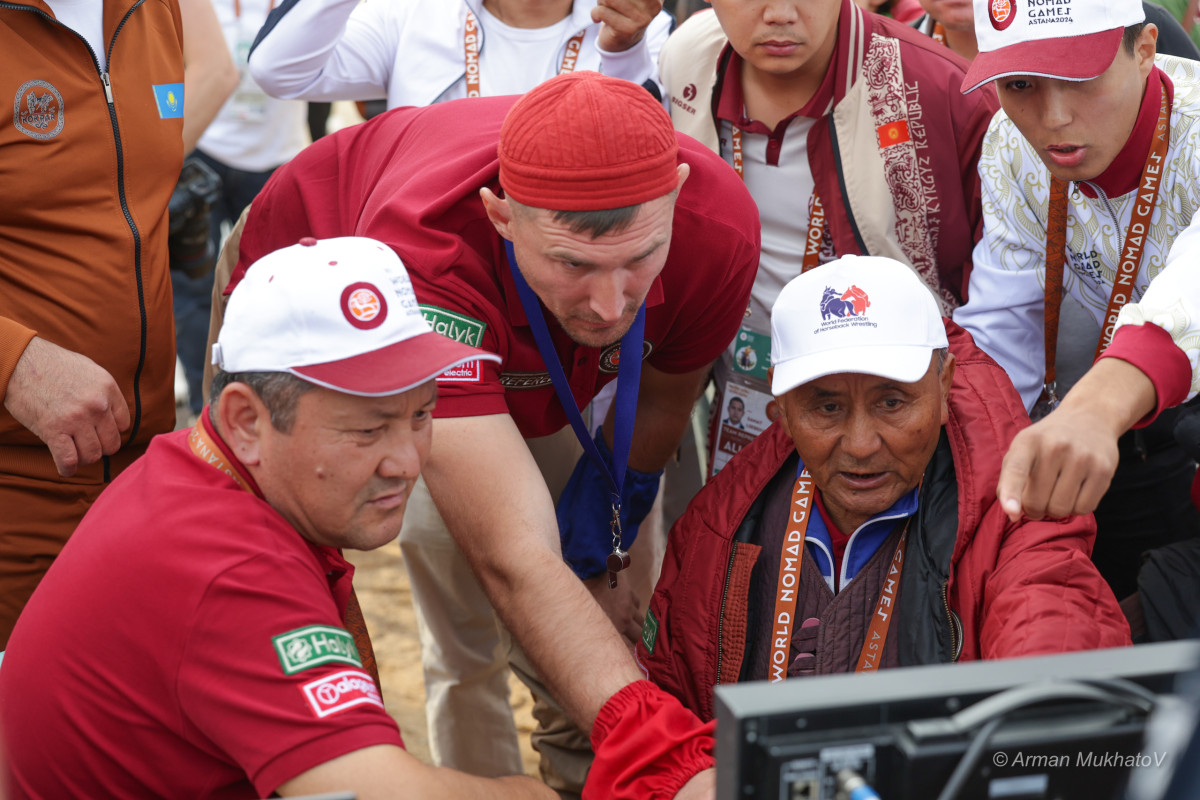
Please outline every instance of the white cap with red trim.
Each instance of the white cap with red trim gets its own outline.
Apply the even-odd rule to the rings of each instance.
[[[433,379],[450,368],[475,360],[501,361],[499,356],[461,344],[434,332],[422,316],[409,277],[399,257],[388,246],[366,237],[346,237],[321,240],[303,238],[300,243],[271,253],[254,263],[230,296],[218,340],[213,347],[213,363],[227,373],[260,372],[287,372],[312,383],[347,394],[370,396],[398,394]]]
[[[1125,28],[1144,21],[1145,15],[1141,0],[974,0],[975,29],[979,52],[971,64],[961,86],[963,92],[968,93],[995,79],[1015,75],[1027,75],[1082,82],[1098,77],[1113,63]]]

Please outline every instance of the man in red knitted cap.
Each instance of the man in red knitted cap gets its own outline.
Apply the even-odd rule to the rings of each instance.
[[[481,98],[397,111],[325,138],[276,173],[247,216],[232,284],[256,257],[299,236],[367,235],[389,244],[406,263],[425,317],[437,331],[500,356],[500,364],[476,362],[441,376],[433,449],[424,473],[429,495],[504,623],[519,643],[512,664],[537,696],[543,775],[565,797],[578,795],[591,759],[575,756],[589,731],[598,754],[588,782],[588,796],[671,796],[681,789],[702,790],[711,773],[692,778],[711,763],[711,740],[695,718],[646,681],[630,653],[646,598],[634,597],[625,568],[633,538],[657,491],[659,472],[677,447],[710,364],[732,339],[747,303],[760,252],[756,206],[735,174],[710,151],[674,131],[666,112],[640,86],[582,71],[549,80],[522,98]],[[585,450],[556,503],[528,443],[562,430]],[[595,438],[577,413],[614,378],[618,384],[611,410]],[[473,724],[466,707],[461,724]]]

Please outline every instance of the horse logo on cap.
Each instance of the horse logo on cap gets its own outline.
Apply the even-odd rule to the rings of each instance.
[[[341,306],[343,314],[349,323],[357,328],[365,330],[375,328],[383,323],[387,315],[387,304],[382,294],[374,285],[364,282],[348,285],[343,291],[341,297]]]
[[[826,320],[832,317],[861,317],[871,305],[867,293],[853,284],[849,289],[840,294],[831,287],[826,287],[821,299],[821,308],[822,320]]]
[[[1015,17],[1014,0],[988,0],[988,8],[990,21],[994,29],[998,31],[1002,31],[1008,28],[1012,23]]]

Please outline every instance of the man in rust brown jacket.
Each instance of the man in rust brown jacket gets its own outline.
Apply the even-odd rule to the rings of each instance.
[[[18,613],[86,509],[112,478],[143,452],[151,437],[174,428],[173,372],[175,359],[167,249],[168,203],[185,154],[232,87],[237,75],[223,50],[203,46],[221,36],[208,0],[106,0],[78,10],[36,0],[0,6],[0,95],[16,104],[11,121],[0,126],[0,243],[0,534],[0,649],[4,648]],[[198,57],[188,62],[188,122],[184,121],[185,27]]]

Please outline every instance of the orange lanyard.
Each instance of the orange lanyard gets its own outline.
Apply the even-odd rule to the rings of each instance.
[[[798,598],[799,583],[804,553],[806,533],[811,516],[815,511],[813,482],[806,467],[798,477],[794,486],[785,536],[782,545],[771,640],[769,679],[772,683],[786,680]],[[877,669],[891,623],[903,565],[908,523],[906,522],[888,571],[857,662],[856,671],[872,671]]]
[[[939,22],[935,22],[931,35],[934,40],[946,46],[946,35],[944,26]]]
[[[242,489],[252,494],[256,494],[248,482],[237,469],[230,465],[217,445],[204,427],[202,420],[198,420],[188,436],[188,444],[193,454],[209,465],[232,478]]]
[[[241,12],[241,5],[240,0],[233,0],[233,7],[235,15],[235,18],[240,18]],[[268,13],[273,10],[275,4],[274,0],[270,0],[268,8]]]
[[[1120,253],[1120,258],[1094,358],[1098,359],[1110,342],[1119,312],[1131,299],[1161,185],[1162,167],[1168,150],[1170,110],[1165,86],[1162,90],[1160,110],[1153,144],[1148,154],[1136,191],[1136,199]],[[1055,364],[1065,255],[1068,206],[1066,182],[1052,176],[1047,225],[1044,331],[1045,343],[1045,383],[1038,404],[1047,412],[1057,405]]]
[[[814,188],[804,254],[802,260],[802,274],[820,265],[821,246],[825,230],[826,218],[821,201]],[[732,144],[733,166],[739,177],[745,181],[743,161],[742,137],[740,129],[736,126],[732,126]]]
[[[467,12],[464,34],[464,45],[467,92],[466,97],[482,97],[480,78],[479,56],[480,40],[478,23],[473,13]],[[569,73],[575,69],[585,34],[582,30],[568,40],[558,74]]]
[[[188,444],[191,452],[205,463],[230,477],[244,490],[256,496],[261,497],[244,477],[228,462],[218,446],[205,428],[202,419],[196,422],[188,437]],[[365,668],[381,690],[381,685],[377,665],[369,635],[359,602],[354,587],[350,584],[345,610],[342,616],[344,625],[353,638]]]

